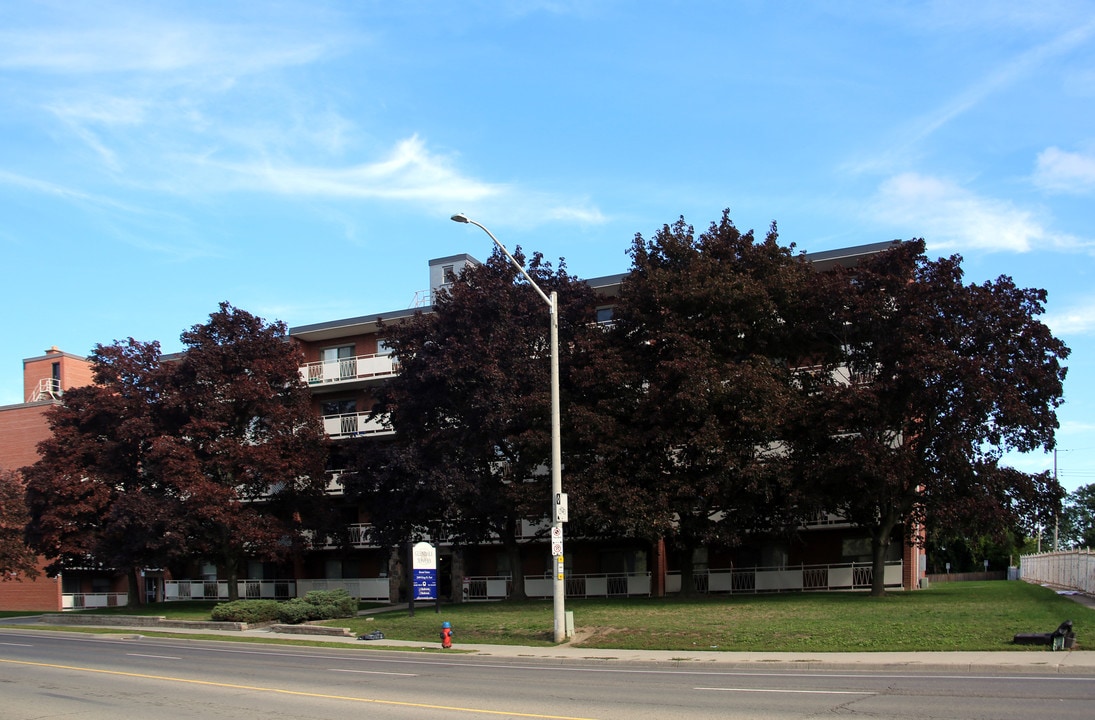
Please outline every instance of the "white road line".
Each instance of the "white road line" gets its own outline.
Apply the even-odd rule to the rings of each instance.
[[[34,647],[30,644],[20,643],[12,643],[2,642],[0,645],[6,646],[25,647]]]
[[[407,677],[417,677],[419,674],[411,673],[400,673],[392,672],[372,671],[345,669],[334,668],[332,669],[328,669],[328,672],[338,672],[360,674],[381,675]]]
[[[181,657],[171,656],[165,656],[145,654],[127,653],[127,656],[147,658],[156,659],[177,660],[181,660]]]
[[[810,694],[833,695],[876,695],[879,693],[867,691],[836,691],[814,690],[776,689],[725,688],[707,687],[698,687],[693,690],[700,691],[743,692],[783,694]]]

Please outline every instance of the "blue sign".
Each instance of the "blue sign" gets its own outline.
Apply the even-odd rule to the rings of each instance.
[[[415,600],[437,600],[437,569],[419,569],[417,568],[413,570],[413,595]]]

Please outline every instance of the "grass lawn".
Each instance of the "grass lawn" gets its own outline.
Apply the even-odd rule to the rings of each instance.
[[[575,613],[576,646],[605,649],[761,651],[967,651],[1030,650],[1010,642],[1017,632],[1051,632],[1064,620],[1073,619],[1079,644],[1095,629],[1095,611],[1044,588],[1022,582],[996,582],[936,584],[930,590],[891,594],[877,599],[861,593],[802,593],[719,596],[690,600],[672,599],[569,600],[566,609]],[[551,645],[552,603],[548,601],[445,605],[437,615],[432,605],[416,605],[415,618],[404,611],[377,614],[374,620],[335,620],[326,624],[350,627],[356,632],[380,630],[389,638],[436,642],[442,620],[453,623],[456,643]]]
[[[567,600],[566,610],[574,612],[576,633],[573,645],[595,649],[614,649],[829,652],[866,651],[1018,651],[1045,650],[1011,644],[1015,633],[1050,632],[1063,620],[1074,620],[1078,649],[1095,646],[1095,611],[1043,587],[1020,582],[938,583],[928,590],[892,593],[877,599],[862,593],[790,593],[771,595],[712,596],[694,599],[654,598]],[[372,621],[361,617],[328,621],[324,624],[351,628],[357,635],[379,629],[389,638],[436,644],[442,620],[453,623],[456,645],[477,643],[552,646],[552,601],[531,601],[442,605],[440,615],[430,603],[417,603],[413,619],[406,610],[377,613]],[[98,610],[94,613],[163,615],[175,619],[208,620],[214,603],[185,602]]]

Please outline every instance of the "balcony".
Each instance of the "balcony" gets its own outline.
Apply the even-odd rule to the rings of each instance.
[[[369,523],[355,523],[347,526],[349,533],[351,546],[355,548],[375,548],[380,546],[375,543],[373,525]],[[522,541],[546,541],[550,525],[549,521],[545,519],[537,522],[522,520],[518,532],[517,540]],[[432,537],[427,534],[423,539],[437,546],[452,544],[451,537]],[[324,549],[333,549],[338,545],[329,538],[315,546]],[[499,542],[496,537],[494,542]]]
[[[324,431],[330,439],[344,439],[358,437],[393,434],[394,431],[387,421],[379,418],[370,419],[371,413],[360,412],[335,415],[326,415],[322,417]]]
[[[391,377],[399,372],[398,362],[390,354],[372,354],[326,361],[311,362],[299,368],[302,380],[314,389],[329,387],[344,388],[356,384],[361,385]]]

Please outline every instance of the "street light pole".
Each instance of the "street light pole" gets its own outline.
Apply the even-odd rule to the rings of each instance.
[[[548,295],[541,289],[496,237],[486,227],[462,214],[457,214],[450,218],[456,222],[475,225],[484,231],[548,306],[550,318],[550,366],[551,400],[551,498],[552,542],[559,545],[560,553],[553,556],[552,561],[555,566],[552,570],[553,578],[554,642],[559,643],[566,639],[564,560],[561,550],[562,544],[562,515],[565,507],[562,494],[561,459],[561,423],[558,336],[558,307],[557,294],[554,290]]]

